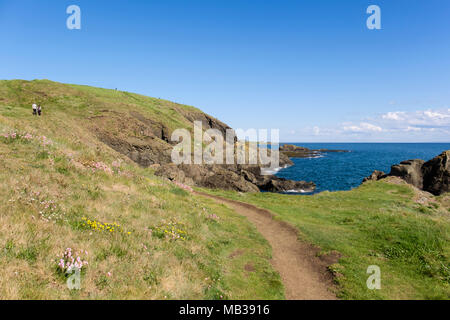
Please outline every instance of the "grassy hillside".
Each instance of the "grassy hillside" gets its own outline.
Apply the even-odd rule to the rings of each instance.
[[[171,149],[164,137],[176,128],[191,128],[193,119],[216,121],[195,108],[124,92],[43,81],[0,81],[0,266],[0,299],[282,299],[284,290],[280,278],[270,264],[271,248],[248,221],[225,207],[198,196],[165,180],[155,177],[150,169],[144,169],[129,159],[135,150],[151,144],[156,156]],[[450,298],[450,262],[450,196],[433,197],[423,194],[406,185],[383,182],[369,182],[350,192],[323,193],[304,197],[273,194],[244,194],[235,192],[207,191],[269,209],[279,218],[295,226],[303,239],[321,247],[323,253],[336,251],[342,258],[330,268],[335,274],[339,298],[348,299]],[[80,258],[89,262],[83,268],[80,291],[69,291],[66,285],[67,277],[57,264],[68,247],[80,253]],[[366,286],[368,265],[377,265],[381,267],[382,290],[370,291]],[[39,103],[44,107],[44,117],[31,116],[31,103]]]
[[[8,81],[0,80],[0,103],[5,109],[1,111],[4,116],[20,118],[28,118],[32,103],[41,104],[48,116],[53,116],[62,122],[65,117],[73,116],[80,118],[88,118],[101,115],[103,113],[113,111],[127,113],[131,111],[142,112],[150,118],[156,119],[171,129],[182,128],[190,128],[189,121],[182,115],[186,113],[201,114],[200,110],[190,106],[177,104],[169,101],[153,98],[127,92],[77,85],[70,85],[44,80],[31,81],[17,80]]]
[[[435,198],[393,178],[389,182],[381,181],[367,183],[354,190],[346,192],[325,192],[312,196],[300,196],[273,194],[248,194],[220,191],[207,191],[214,194],[249,203],[271,210],[279,219],[289,222],[299,230],[301,238],[320,247],[323,253],[338,252],[341,257],[338,263],[329,268],[336,275],[335,280],[339,290],[339,297],[345,299],[450,299],[450,193]],[[378,265],[381,270],[381,290],[367,290],[366,282],[369,276],[366,272],[369,265]]]
[[[280,299],[284,297],[279,275],[270,266],[271,250],[267,243],[246,220],[226,209],[154,176],[150,170],[141,168],[127,158],[102,143],[92,129],[92,123],[97,115],[117,113],[103,119],[114,122],[131,112],[138,112],[148,118],[156,118],[170,128],[188,126],[189,121],[179,114],[201,112],[193,108],[165,101],[117,91],[54,83],[49,81],[0,81],[0,266],[0,298],[5,299],[246,299]],[[68,247],[75,252],[82,251],[80,257],[89,263],[82,269],[81,290],[69,291],[66,285],[66,277],[58,266],[61,256]],[[34,101],[44,106],[44,116],[39,118],[31,116],[31,105]],[[119,134],[132,137],[141,133],[130,131],[126,125]],[[253,264],[252,272],[246,271],[245,265]],[[111,126],[111,131],[120,129]]]

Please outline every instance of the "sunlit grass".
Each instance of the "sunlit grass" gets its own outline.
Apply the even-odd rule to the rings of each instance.
[[[165,101],[109,90],[59,84],[48,81],[0,81],[0,133],[31,134],[33,139],[12,139],[0,137],[0,273],[0,299],[283,299],[284,295],[280,278],[270,264],[271,248],[248,221],[225,207],[181,189],[168,181],[155,177],[149,169],[143,169],[99,141],[86,118],[100,114],[105,110],[136,111],[148,116],[158,113],[173,114],[171,107],[183,107]],[[58,267],[61,255],[68,248],[88,252],[79,291],[69,291]],[[30,113],[32,101],[43,104],[43,117],[33,117]],[[156,236],[152,230],[169,226],[172,221],[178,223],[173,231],[170,225],[167,235]],[[174,115],[170,126],[184,125],[181,117]],[[255,271],[250,274],[243,267],[251,261],[255,266]],[[99,232],[102,226],[110,228],[113,232]],[[44,145],[43,136],[52,142]],[[185,239],[173,241],[179,235]],[[90,226],[83,218],[92,220]],[[238,250],[241,254],[232,256]]]
[[[299,230],[301,239],[315,244],[321,247],[323,253],[337,251],[342,255],[339,263],[330,267],[337,277],[335,279],[339,289],[339,297],[347,299],[450,299],[450,243],[449,238],[450,224],[449,205],[450,200],[449,195],[439,197],[424,205],[414,201],[415,191],[410,186],[381,182],[371,182],[351,191],[330,193],[326,192],[313,196],[296,196],[272,194],[244,194],[232,192],[214,191],[213,193],[241,201],[248,202],[270,210],[280,219],[289,222]],[[368,290],[366,283],[368,277],[367,268],[371,265],[377,265],[381,268],[382,290]]]

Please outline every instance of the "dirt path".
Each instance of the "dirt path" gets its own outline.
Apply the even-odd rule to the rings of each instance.
[[[231,200],[199,192],[195,194],[214,199],[217,202],[226,205],[245,217],[256,226],[257,230],[265,237],[272,247],[272,263],[274,267],[280,274],[285,288],[285,295],[288,300],[327,300],[336,299],[336,297],[328,288],[332,287],[331,277],[326,268],[330,261],[323,261],[316,256],[317,250],[310,245],[302,242],[298,240],[297,232],[294,228],[287,224],[273,219],[273,216],[271,212],[246,203]]]

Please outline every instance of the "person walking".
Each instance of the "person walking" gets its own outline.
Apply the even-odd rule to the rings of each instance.
[[[38,105],[38,115],[41,116],[42,112],[42,110],[41,105]]]
[[[37,105],[35,104],[32,105],[33,115],[37,115]]]

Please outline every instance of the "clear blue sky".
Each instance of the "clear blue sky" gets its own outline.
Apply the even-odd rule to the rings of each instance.
[[[0,79],[49,79],[61,82],[83,84],[130,91],[196,106],[236,128],[280,128],[282,141],[450,141],[450,0],[405,0],[373,1],[351,0],[260,1],[208,0],[110,1],[100,0],[64,1],[0,0]],[[66,8],[73,3],[81,7],[82,14],[82,30],[66,29]],[[380,5],[382,15],[382,30],[368,30],[366,8],[372,4]]]

